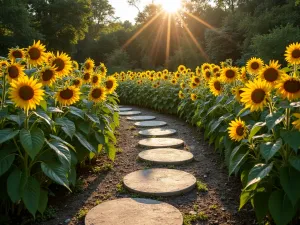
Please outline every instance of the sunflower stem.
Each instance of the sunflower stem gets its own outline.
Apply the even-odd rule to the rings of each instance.
[[[287,108],[286,111],[286,124],[287,130],[290,130],[290,108]]]
[[[3,109],[5,101],[5,97],[6,87],[6,83],[5,74],[3,71],[2,82],[3,87],[2,92],[2,98],[1,105],[1,109]]]

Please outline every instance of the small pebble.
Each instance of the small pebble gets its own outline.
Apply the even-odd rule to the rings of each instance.
[[[64,223],[68,223],[72,220],[69,218],[65,220]]]

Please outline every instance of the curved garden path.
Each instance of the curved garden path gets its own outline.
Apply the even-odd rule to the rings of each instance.
[[[255,217],[253,211],[246,208],[238,212],[239,202],[239,196],[241,189],[240,181],[234,177],[229,177],[225,166],[221,157],[205,142],[201,133],[197,132],[196,128],[189,125],[175,116],[161,114],[154,111],[133,106],[125,107],[133,109],[130,111],[140,111],[139,116],[155,116],[156,119],[150,121],[163,121],[167,123],[162,129],[175,129],[177,133],[167,138],[174,138],[184,140],[184,146],[177,149],[188,151],[194,155],[194,161],[181,165],[159,165],[138,160],[138,156],[141,151],[146,149],[138,144],[142,139],[148,138],[137,134],[142,130],[148,129],[134,126],[135,121],[130,121],[125,118],[128,116],[121,116],[121,124],[119,129],[118,142],[118,146],[122,151],[118,153],[112,170],[98,175],[95,171],[89,170],[80,175],[83,183],[82,188],[79,193],[72,194],[66,197],[56,198],[59,202],[54,205],[57,209],[56,218],[43,223],[48,225],[67,224],[84,224],[84,215],[101,202],[123,198],[145,198],[157,200],[171,205],[178,209],[183,214],[186,221],[193,218],[195,214],[202,215],[200,219],[190,224],[221,224],[226,225],[239,224],[243,225],[251,224],[255,224]],[[187,173],[189,178],[194,177],[198,181],[207,186],[207,191],[201,191],[200,188],[187,188],[191,191],[177,195],[169,195],[166,197],[157,197],[134,193],[128,190],[123,184],[123,178],[136,171],[148,171],[156,168],[160,168],[183,171]],[[107,165],[108,162],[105,158],[96,160],[99,166]]]

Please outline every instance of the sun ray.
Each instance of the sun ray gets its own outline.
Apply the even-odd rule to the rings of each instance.
[[[219,31],[214,27],[205,21],[194,15],[186,11],[184,12],[189,16],[202,24],[212,30],[218,33],[222,33]]]
[[[171,14],[169,14],[168,17],[168,25],[167,36],[166,51],[166,60],[165,62],[167,70],[168,68],[169,59],[170,53],[170,45],[171,29]]]
[[[132,41],[136,39],[147,27],[151,24],[160,16],[162,12],[160,12],[157,14],[150,20],[145,24],[130,38],[122,47],[123,50],[125,48],[132,43]]]

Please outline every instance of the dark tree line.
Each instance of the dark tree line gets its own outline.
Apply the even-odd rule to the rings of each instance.
[[[190,67],[195,67],[205,61],[217,63],[228,58],[234,59],[237,64],[242,64],[252,56],[260,57],[266,61],[273,59],[278,59],[283,63],[283,53],[286,45],[291,42],[300,41],[300,7],[295,0],[216,0],[213,5],[206,0],[184,0],[184,9],[176,15],[167,15],[159,5],[150,4],[144,8],[140,8],[138,0],[130,0],[131,7],[136,7],[139,11],[135,25],[127,21],[122,22],[114,16],[114,10],[107,0],[0,0],[0,55],[6,55],[8,47],[17,46],[28,46],[35,39],[40,39],[47,45],[48,50],[58,50],[67,52],[77,60],[82,61],[88,57],[94,58],[97,63],[105,61],[111,72],[129,69],[159,69],[165,67],[173,70],[180,64],[184,64]]]

